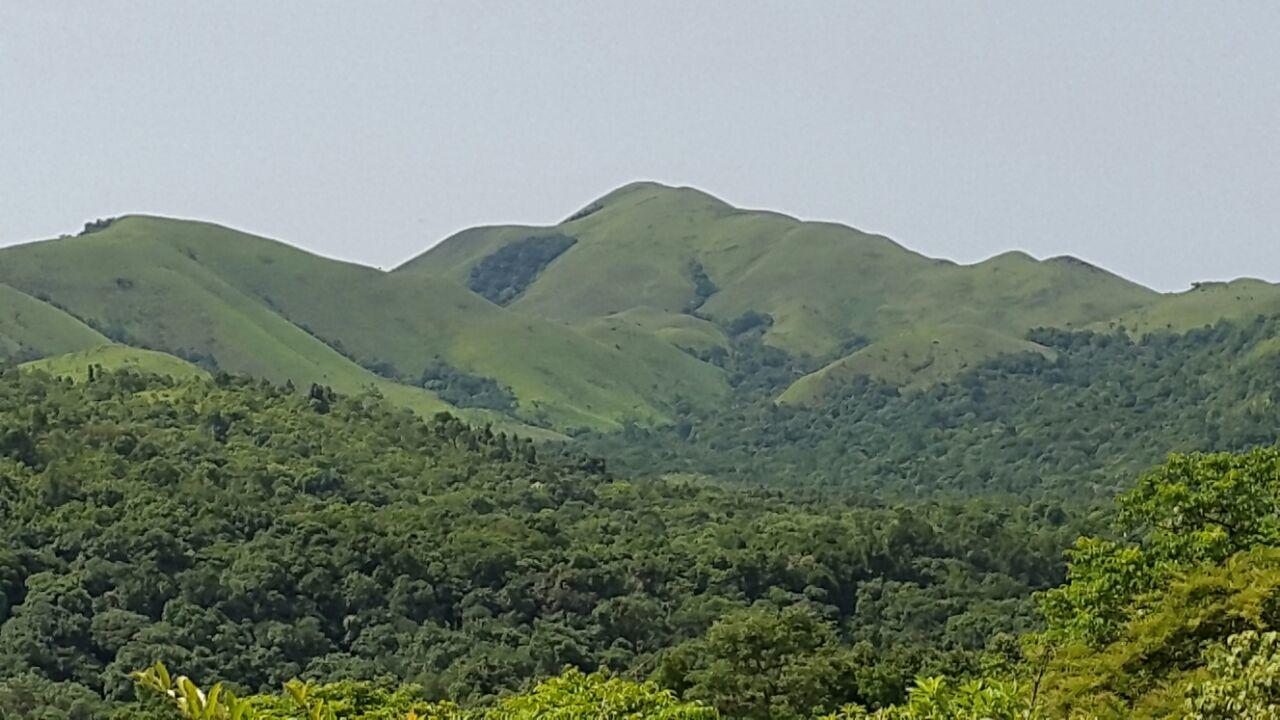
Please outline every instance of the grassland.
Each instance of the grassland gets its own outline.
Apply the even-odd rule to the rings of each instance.
[[[990,357],[1021,352],[1033,352],[1049,357],[1055,355],[1053,351],[1029,341],[1015,339],[985,328],[969,326],[949,325],[934,328],[914,327],[897,335],[891,336],[839,359],[798,380],[778,397],[780,404],[810,405],[821,401],[831,390],[855,376],[866,375],[907,388],[919,388],[950,378]]]
[[[348,393],[373,388],[425,414],[450,406],[412,383],[429,363],[440,358],[468,372],[493,378],[514,390],[520,401],[515,417],[548,428],[611,428],[625,419],[654,423],[666,420],[665,408],[679,396],[709,403],[726,388],[717,370],[703,366],[659,338],[632,335],[626,343],[598,341],[566,325],[506,312],[451,281],[393,275],[312,255],[283,244],[209,224],[147,217],[125,217],[99,233],[11,248],[0,253],[0,280],[49,299],[116,341],[198,360],[224,370],[298,383],[320,383]],[[664,358],[686,371],[672,384],[653,358]],[[498,420],[491,413],[468,411],[465,415]],[[94,333],[84,346],[100,344],[105,338]]]
[[[0,359],[21,359],[61,354],[95,346],[108,341],[105,337],[61,310],[4,284],[0,284]]]
[[[804,222],[777,213],[740,210],[697,190],[637,182],[593,202],[594,213],[548,228],[521,226],[479,228],[460,233],[398,269],[397,273],[465,281],[476,264],[508,243],[532,236],[559,233],[579,241],[556,259],[509,308],[528,315],[589,326],[607,319],[626,319],[679,346],[702,350],[723,342],[721,329],[748,312],[768,314],[773,321],[764,338],[769,345],[832,362],[825,374],[803,384],[787,397],[813,396],[828,374],[855,371],[906,384],[926,383],[997,354],[1024,347],[1026,331],[1038,326],[1081,327],[1139,309],[1161,297],[1158,293],[1073,258],[1037,259],[1013,251],[970,266],[924,257],[885,238],[836,224]],[[698,297],[692,274],[700,267],[715,287],[708,297]],[[842,359],[840,349],[859,337],[871,343],[854,357]],[[685,313],[693,306],[707,326]]]
[[[108,370],[132,370],[141,373],[172,377],[176,379],[208,378],[210,373],[195,365],[169,354],[111,343],[88,349],[28,362],[18,366],[24,371],[43,371],[59,377],[68,377],[76,381],[83,381],[88,378],[90,366],[95,366]]]
[[[1122,329],[1134,335],[1163,331],[1180,332],[1212,324],[1220,319],[1241,320],[1260,315],[1268,316],[1280,313],[1280,286],[1255,279],[1244,278],[1229,282],[1205,282],[1185,292],[1162,296],[1153,302],[1096,325],[1097,329]]]
[[[777,213],[739,209],[698,190],[637,183],[615,190],[556,226],[483,226],[457,234],[391,273],[320,257],[291,246],[212,224],[141,216],[124,217],[95,233],[0,250],[0,357],[30,359],[86,350],[109,342],[168,353],[203,366],[301,384],[315,382],[349,393],[373,389],[423,414],[452,407],[418,384],[425,370],[441,363],[508,388],[518,402],[509,415],[466,409],[468,418],[555,433],[579,429],[612,430],[628,422],[651,425],[669,421],[677,404],[714,408],[729,391],[723,370],[698,358],[732,347],[735,321],[750,314],[769,317],[762,340],[822,368],[780,395],[781,402],[815,403],[848,374],[867,374],[905,386],[926,386],[1000,353],[1040,349],[1024,339],[1032,327],[1123,328],[1131,332],[1197,327],[1220,318],[1280,313],[1280,288],[1259,281],[1207,284],[1182,295],[1163,295],[1073,258],[1038,259],[1013,251],[970,266],[928,258],[885,238],[836,224],[805,222]],[[520,280],[519,292],[501,307],[469,289],[481,262],[514,243],[556,234],[574,240]]]

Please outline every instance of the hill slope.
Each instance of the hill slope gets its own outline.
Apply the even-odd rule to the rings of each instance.
[[[0,280],[51,300],[120,343],[161,350],[222,370],[299,383],[322,383],[347,393],[373,387],[425,413],[450,407],[432,393],[414,386],[427,367],[443,361],[454,372],[488,378],[511,388],[520,402],[512,414],[547,427],[614,428],[623,417],[658,423],[665,419],[663,407],[676,393],[705,404],[725,389],[719,372],[655,338],[631,339],[644,352],[626,352],[616,343],[602,343],[564,326],[506,312],[452,281],[392,276],[373,269],[318,257],[287,245],[209,224],[138,216],[119,219],[101,232],[0,250]],[[493,413],[476,410],[470,414],[480,419]]]
[[[1050,349],[1026,340],[1020,340],[983,328],[960,325],[948,325],[937,328],[914,327],[859,350],[799,379],[778,397],[779,402],[793,404],[813,404],[832,394],[857,376],[869,376],[905,388],[917,388],[956,376],[993,355],[1009,355],[1031,351],[1051,358],[1056,354]]]
[[[1036,327],[1183,331],[1228,318],[1280,312],[1280,288],[1256,281],[1205,285],[1181,295],[1162,295],[1071,257],[1040,260],[1012,251],[969,266],[928,258],[882,237],[831,223],[804,222],[778,213],[739,209],[698,190],[637,182],[609,193],[556,226],[484,226],[459,233],[391,272],[323,258],[282,243],[205,223],[133,215],[93,226],[88,234],[0,250],[0,360],[27,360],[84,350],[109,342],[170,353],[204,367],[298,383],[321,383],[351,394],[371,388],[422,413],[453,409],[476,421],[571,433],[669,424],[690,411],[720,409],[753,362],[774,370],[762,387],[785,403],[837,402],[848,378],[864,375],[901,387],[919,388],[948,380],[997,356],[1024,351],[1052,355],[1026,338]]]
[[[1259,315],[1266,316],[1280,314],[1280,286],[1255,279],[1243,278],[1229,282],[1209,282],[1197,284],[1193,289],[1180,293],[1165,295],[1148,304],[1125,313],[1106,323],[1099,323],[1099,327],[1120,328],[1137,335],[1153,332],[1181,332],[1213,324],[1221,319],[1246,320]]]
[[[208,378],[208,372],[188,362],[169,354],[112,343],[84,350],[27,362],[19,366],[21,370],[46,372],[58,377],[69,377],[77,381],[88,379],[90,366],[112,371],[128,370],[140,373],[172,377],[176,379]]]
[[[954,349],[974,363],[1020,344],[1026,332],[1035,326],[1079,327],[1137,309],[1161,297],[1157,293],[1070,257],[1039,261],[1020,253],[1008,253],[969,267],[924,257],[885,238],[835,224],[804,222],[772,212],[740,210],[697,190],[637,182],[609,194],[559,226],[540,228],[521,226],[478,228],[456,235],[399,268],[395,273],[492,286],[494,273],[504,268],[500,255],[541,244],[559,252],[545,261],[533,277],[517,278],[506,300],[509,308],[532,316],[581,324],[631,311],[673,319],[657,326],[676,326],[675,318],[694,313],[726,329],[750,313],[768,317],[764,341],[789,353],[836,361],[853,340],[865,339],[874,344],[920,327],[942,328],[941,336],[960,340]],[[895,368],[883,378],[899,380],[905,373]],[[551,243],[562,236],[573,243]]]
[[[102,335],[59,309],[0,282],[0,360],[21,360],[65,353],[95,346],[108,341]]]

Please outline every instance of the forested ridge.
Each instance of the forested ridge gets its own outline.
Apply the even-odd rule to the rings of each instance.
[[[756,488],[691,478],[618,475],[602,459],[468,425],[445,413],[426,420],[371,393],[355,396],[225,375],[181,379],[94,368],[81,382],[26,369],[0,372],[0,718],[155,720],[314,718],[803,718],[905,720],[961,718],[1267,718],[1280,710],[1280,450],[1264,445],[1244,453],[1178,454],[1131,482],[1113,510],[1090,510],[1095,503],[921,500],[881,503],[834,488]],[[1223,363],[1256,354],[1258,324],[1208,330]],[[1095,353],[1140,349],[1113,336],[1061,335],[1064,356],[1075,342]],[[1255,394],[1257,378],[1241,365],[1238,377]]]
[[[992,638],[1036,627],[1031,592],[1053,586],[1063,578],[1061,551],[1087,524],[1087,517],[1052,503],[1007,508],[991,502],[871,506],[835,492],[735,489],[699,481],[615,477],[599,459],[540,446],[442,415],[426,421],[373,395],[341,396],[319,386],[301,390],[233,376],[179,381],[127,372],[96,371],[79,384],[38,372],[8,370],[0,381],[0,708],[13,717],[98,717],[129,706],[136,692],[129,674],[157,661],[203,682],[223,681],[243,693],[278,689],[285,680],[412,682],[425,698],[476,707],[572,667],[658,683],[664,689],[744,717],[797,716],[851,702],[876,706],[902,700],[915,675],[979,668]],[[735,687],[761,647],[774,656],[770,667],[746,676],[772,690]]]
[[[1219,323],[1183,333],[1161,332],[1134,338],[1122,331],[1038,329],[1028,337],[1054,354],[1007,354],[973,367],[954,379],[925,388],[902,388],[862,376],[849,379],[831,399],[809,407],[779,404],[775,395],[813,366],[749,335],[738,339],[732,351],[712,358],[729,371],[736,389],[730,408],[704,412],[687,404],[679,421],[664,428],[627,427],[622,433],[586,435],[580,441],[628,472],[702,473],[724,480],[773,485],[838,485],[879,498],[1004,496],[1102,501],[1131,485],[1135,477],[1174,451],[1242,450],[1274,442],[1280,423],[1280,365],[1275,354],[1280,318],[1260,316],[1251,321]]]
[[[472,708],[427,699],[421,687],[345,681],[318,685],[288,681],[283,692],[238,697],[218,684],[206,696],[186,677],[173,678],[162,663],[134,674],[142,702],[123,709],[119,717],[146,720],[159,717],[250,719],[285,718],[433,718],[456,720],[509,720],[515,718],[819,718],[826,720],[1030,720],[1040,718],[1195,718],[1199,720],[1264,720],[1280,712],[1280,448],[1261,448],[1251,452],[1179,455],[1140,479],[1135,489],[1123,495],[1109,536],[1080,537],[1071,551],[1067,583],[1036,596],[1044,627],[1019,638],[995,637],[975,664],[951,663],[941,675],[917,677],[903,701],[872,709],[857,701],[832,709],[830,703],[859,684],[858,663],[842,664],[827,644],[797,641],[812,636],[813,616],[796,606],[780,613],[780,625],[759,616],[749,623],[717,623],[704,643],[691,648],[675,676],[695,681],[717,674],[717,683],[699,688],[666,689],[668,665],[649,682],[629,680],[603,671],[586,675],[572,668],[523,692]]]

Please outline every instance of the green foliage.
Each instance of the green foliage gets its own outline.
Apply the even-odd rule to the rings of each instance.
[[[1235,556],[1221,565],[1208,565],[1190,569],[1153,592],[1138,597],[1123,611],[1128,621],[1112,634],[1110,642],[1092,643],[1087,639],[1059,641],[1059,650],[1045,679],[1045,699],[1053,717],[1083,716],[1109,718],[1148,718],[1181,716],[1187,695],[1203,677],[1206,654],[1235,634],[1248,631],[1267,632],[1280,626],[1280,555],[1275,548],[1262,548]]]
[[[980,678],[922,680],[904,703],[871,713],[856,707],[845,710],[844,717],[919,718],[1215,718],[1272,718],[1280,716],[1280,652],[1280,546],[1275,535],[1278,453],[1271,447],[1240,454],[1176,456],[1140,480],[1136,489],[1122,498],[1117,541],[1082,537],[1071,557],[1068,585],[1043,595],[1048,630],[1023,639],[1039,662],[994,663]]]
[[[468,280],[468,287],[498,305],[507,305],[518,296],[533,282],[546,266],[575,244],[575,238],[560,234],[533,236],[509,244],[480,260],[471,270]]]
[[[1280,545],[1280,454],[1280,447],[1264,447],[1242,454],[1222,452],[1209,454],[1175,455],[1163,466],[1141,478],[1134,490],[1121,498],[1121,522],[1132,532],[1140,532],[1157,561],[1180,563],[1219,562],[1238,552],[1262,545]]]
[[[981,679],[959,682],[943,677],[921,678],[913,687],[905,703],[888,707],[872,712],[856,706],[846,708],[835,714],[826,716],[821,720],[1028,720],[1038,717],[1026,692],[1013,683]]]
[[[206,692],[198,687],[191,679],[185,676],[172,677],[163,663],[157,662],[152,667],[133,673],[133,678],[141,689],[154,693],[171,702],[181,717],[187,720],[249,720],[249,705],[229,691],[225,691],[221,684],[216,684]],[[322,706],[314,706],[308,714],[310,720],[332,720],[332,714],[325,712]],[[297,686],[290,686],[293,690],[295,699],[299,699]],[[300,698],[300,706],[305,700],[305,693]]]
[[[1141,547],[1127,546],[1096,538],[1080,538],[1068,554],[1068,584],[1045,593],[1041,597],[1041,611],[1050,627],[1050,633],[1056,637],[1098,644],[1112,640],[1128,617],[1131,602],[1141,594],[1150,591],[1157,583],[1159,571]]]
[[[575,670],[569,670],[565,674],[542,683],[529,693],[506,698],[483,717],[498,720],[574,720],[590,718],[601,720],[714,720],[717,716],[715,710],[695,702],[681,702],[672,693],[649,683],[637,683],[599,673],[587,675]]]
[[[714,624],[705,637],[678,646],[664,657],[655,677],[664,685],[676,689],[685,697],[705,702],[719,709],[726,717],[764,720],[808,717],[839,706],[843,700],[865,700],[858,684],[875,655],[869,646],[850,648],[840,645],[835,627],[806,606],[792,606],[781,610],[760,606],[726,615]]]
[[[693,297],[685,307],[684,312],[694,315],[700,307],[713,295],[719,290],[708,275],[701,262],[694,260],[690,264],[689,272],[693,283]]]
[[[1152,717],[1271,717],[1270,686],[1255,679],[1268,676],[1274,641],[1270,634],[1280,627],[1280,540],[1276,530],[1280,451],[1270,446],[1239,454],[1173,455],[1166,464],[1142,477],[1134,490],[1120,498],[1116,541],[1083,537],[1069,557],[1068,584],[1040,596],[1047,629],[1036,641],[1059,649],[1045,679],[1045,697],[1052,716],[1113,718]]]
[[[433,702],[427,699],[422,688],[415,685],[398,685],[385,681],[346,681],[317,684],[304,684],[293,680],[285,684],[283,693],[254,695],[248,698],[251,720],[306,720],[310,714],[332,713],[336,718],[367,720],[405,720],[414,716],[420,720],[451,720],[464,717],[464,712],[457,705],[447,702]]]
[[[1052,635],[1095,645],[1112,641],[1123,624],[1143,607],[1139,597],[1157,590],[1188,567],[1220,564],[1235,554],[1255,547],[1280,545],[1280,482],[1280,449],[1267,447],[1240,454],[1227,453],[1172,455],[1166,464],[1141,478],[1135,489],[1120,498],[1120,530],[1137,539],[1133,544],[1083,537],[1069,556],[1068,585],[1044,594],[1042,608]]]
[[[1280,332],[1280,318],[1135,339],[1119,333],[1039,331],[1031,339],[1054,353],[1052,358],[1036,353],[1007,356],[968,370],[953,381],[923,389],[905,390],[862,377],[850,379],[832,398],[814,406],[778,405],[770,392],[805,369],[805,359],[740,342],[714,362],[726,368],[734,385],[756,391],[735,393],[731,407],[712,410],[687,409],[674,426],[659,429],[631,428],[625,433],[584,437],[592,450],[610,458],[615,466],[631,472],[693,472],[755,484],[839,484],[879,497],[914,498],[939,495],[1010,494],[1039,499],[1047,494],[1086,502],[1106,500],[1172,451],[1242,450],[1274,442],[1280,422],[1280,374],[1274,339]]]
[[[207,694],[184,676],[172,680],[162,663],[134,675],[141,690],[162,696],[184,720],[588,720],[716,720],[716,710],[693,702],[681,702],[673,694],[650,683],[630,681],[601,672],[586,674],[572,668],[544,681],[525,693],[510,695],[489,706],[465,709],[448,702],[429,702],[421,698],[419,690],[410,686],[395,688],[375,683],[357,682],[311,685],[289,680],[284,686],[284,693],[253,695],[242,700],[214,685]]]
[[[78,683],[66,682],[54,682],[36,672],[29,671],[0,677],[0,718],[8,720],[98,720],[109,712],[108,706],[96,692]]]
[[[509,388],[504,387],[491,378],[482,377],[463,372],[443,361],[437,360],[424,370],[420,381],[421,385],[457,407],[475,407],[507,412],[515,409],[517,402],[516,398]]]
[[[921,671],[970,666],[991,633],[1023,631],[1035,626],[1029,593],[1061,582],[1060,548],[1083,527],[1072,514],[1046,504],[1026,511],[979,502],[895,508],[868,506],[841,494],[730,489],[685,479],[623,480],[605,472],[603,462],[468,425],[446,414],[426,421],[373,395],[345,396],[317,384],[303,392],[223,375],[206,382],[106,371],[78,384],[36,371],[0,374],[0,645],[0,676],[32,674],[123,702],[132,694],[128,673],[159,660],[177,672],[246,691],[273,689],[292,677],[336,683],[384,678],[421,685],[425,696],[473,704],[574,666],[589,674],[605,667],[634,678],[685,662],[711,699],[717,671],[689,654],[701,646],[727,663],[748,664],[732,643],[796,636],[765,679],[788,694],[778,705],[798,712],[872,698],[890,701]],[[783,609],[803,605],[812,617]]]
[[[1229,637],[1224,647],[1212,649],[1208,654],[1205,677],[1194,684],[1188,694],[1186,705],[1186,717],[1195,720],[1274,720],[1280,717],[1280,633],[1273,631],[1262,633],[1249,631]]]

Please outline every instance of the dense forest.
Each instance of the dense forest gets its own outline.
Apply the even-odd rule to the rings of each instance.
[[[78,384],[39,372],[9,370],[0,379],[0,713],[18,717],[71,702],[70,717],[96,717],[136,695],[129,674],[160,660],[176,672],[246,692],[270,691],[289,679],[413,683],[425,698],[476,706],[572,667],[657,683],[661,689],[741,717],[787,717],[854,702],[878,707],[901,700],[916,675],[980,667],[991,640],[1037,627],[1031,593],[1062,582],[1062,551],[1090,519],[1051,503],[1008,508],[987,502],[872,507],[835,492],[732,489],[694,480],[615,477],[599,459],[539,446],[443,415],[426,421],[373,395],[349,396],[231,377],[181,381],[101,370]],[[741,668],[765,647],[771,666],[745,677]],[[768,691],[738,687],[746,678]]]
[[[688,404],[677,423],[656,430],[632,425],[623,433],[589,435],[582,438],[591,449],[627,471],[701,474],[755,484],[838,485],[881,498],[996,495],[1105,499],[1131,484],[1134,477],[1173,451],[1241,450],[1275,441],[1280,421],[1280,368],[1274,353],[1280,319],[1259,317],[1252,322],[1224,322],[1185,333],[1155,333],[1135,339],[1122,332],[1036,330],[1029,338],[1054,352],[1050,358],[1037,353],[1008,354],[969,369],[955,379],[926,388],[901,388],[864,377],[853,378],[829,401],[810,407],[779,404],[773,398],[814,364],[763,344],[749,329],[736,337],[733,351],[710,358],[727,369],[737,391],[731,408],[703,412]]]
[[[425,420],[372,394],[349,396],[228,376],[183,380],[95,369],[85,383],[10,368],[0,383],[0,718],[145,720],[307,718],[806,718],[855,719],[1133,717],[1265,718],[1280,712],[1280,481],[1280,449],[1172,456],[1121,495],[1114,511],[1086,514],[1077,503],[923,502],[873,505],[842,489],[731,487],[690,478],[626,478],[596,458],[465,425],[448,414]]]

